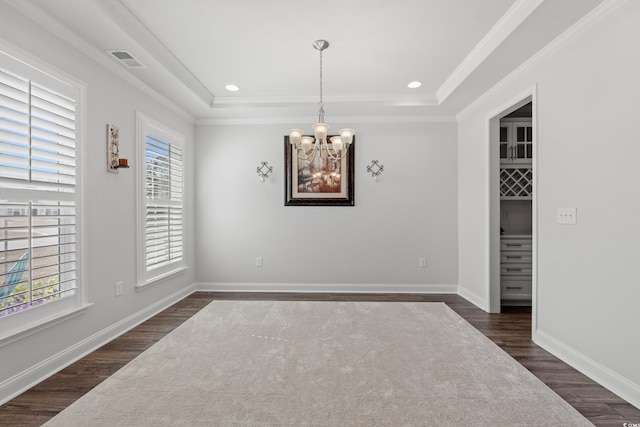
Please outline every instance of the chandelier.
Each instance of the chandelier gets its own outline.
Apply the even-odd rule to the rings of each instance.
[[[294,150],[302,150],[303,155],[298,154],[298,158],[310,164],[319,152],[325,150],[329,161],[333,162],[337,162],[346,157],[349,147],[353,140],[354,130],[348,128],[340,129],[337,136],[330,137],[331,147],[327,141],[328,130],[330,126],[324,122],[323,85],[323,51],[329,47],[329,43],[325,40],[316,40],[313,44],[314,48],[318,50],[320,54],[320,95],[318,115],[318,123],[312,125],[314,132],[314,137],[304,135],[304,131],[300,129],[288,129],[289,140]]]

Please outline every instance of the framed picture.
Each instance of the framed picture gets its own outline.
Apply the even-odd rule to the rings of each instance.
[[[348,149],[347,155],[341,160],[336,162],[330,161],[325,150],[320,151],[310,163],[304,160],[305,154],[302,149],[294,149],[289,142],[289,136],[284,136],[285,164],[285,206],[354,206],[354,169],[355,137]]]

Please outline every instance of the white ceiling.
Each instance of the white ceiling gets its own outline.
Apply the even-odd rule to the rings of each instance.
[[[5,0],[107,66],[177,105],[179,110],[201,121],[225,123],[274,122],[308,124],[315,120],[319,96],[319,52],[312,47],[313,40],[326,39],[331,45],[324,53],[324,97],[327,121],[376,120],[417,121],[453,115],[504,77],[599,4],[602,0],[328,0],[322,2],[300,0]],[[106,51],[125,49],[144,64],[144,68],[126,68]],[[414,79],[424,83],[419,89],[408,89],[407,84]],[[238,85],[241,91],[231,93],[224,88],[229,82]]]

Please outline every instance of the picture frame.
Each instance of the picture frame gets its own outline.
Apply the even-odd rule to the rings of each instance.
[[[325,151],[317,153],[315,160],[309,164],[299,157],[303,157],[302,149],[294,150],[289,141],[289,136],[284,136],[285,176],[285,206],[354,206],[354,191],[355,137],[349,147],[346,156],[338,162],[330,162]],[[328,140],[332,136],[326,136]]]

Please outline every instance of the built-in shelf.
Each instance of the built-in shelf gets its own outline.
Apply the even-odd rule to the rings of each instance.
[[[500,172],[500,198],[503,200],[531,200],[533,192],[533,173],[531,167],[501,167]]]

